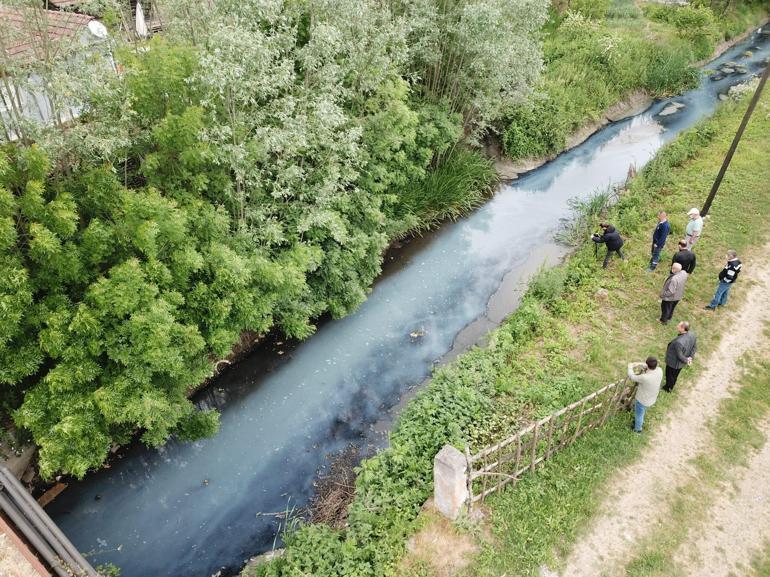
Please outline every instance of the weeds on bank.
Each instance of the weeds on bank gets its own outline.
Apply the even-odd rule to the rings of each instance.
[[[704,6],[680,6],[645,4],[643,11],[630,0],[616,0],[610,3],[592,2],[570,2],[568,10],[553,13],[545,32],[544,49],[546,66],[536,90],[540,96],[510,109],[502,122],[501,130],[505,154],[514,159],[551,154],[563,149],[569,136],[589,121],[601,118],[607,109],[635,91],[644,91],[657,98],[675,94],[697,85],[700,73],[693,65],[711,55],[718,42],[735,36],[767,18],[766,8],[759,4],[741,4],[719,14]]]
[[[393,576],[407,536],[414,530],[420,507],[432,492],[432,459],[445,443],[477,448],[512,432],[536,416],[547,414],[623,374],[626,361],[662,353],[675,330],[657,325],[659,292],[666,266],[654,274],[645,273],[651,227],[660,208],[669,210],[673,227],[672,248],[684,229],[687,208],[700,205],[743,113],[743,104],[726,103],[714,117],[674,141],[632,182],[606,217],[628,238],[626,262],[614,261],[609,271],[602,271],[591,246],[584,245],[561,267],[535,280],[517,311],[491,334],[486,349],[474,349],[436,372],[431,382],[406,408],[392,432],[388,449],[360,465],[346,531],[337,531],[325,526],[309,525],[286,537],[287,553],[277,563],[248,570],[250,575],[324,575],[329,574]],[[633,458],[643,441],[627,432],[629,416],[619,416],[541,469],[539,473],[490,501],[498,543],[483,552],[470,575],[530,575],[540,563],[549,561],[553,548],[567,547],[596,506],[596,487],[618,466]],[[714,334],[720,317],[700,310],[712,295],[726,248],[740,251],[762,240],[770,207],[770,126],[767,96],[747,131],[698,245],[699,267],[688,283],[686,299],[677,310],[677,319],[690,318],[700,339],[699,348],[703,356],[718,342]],[[739,303],[750,280],[751,261],[746,259],[745,272],[730,298]],[[663,398],[651,413],[649,426],[654,427],[671,400]],[[682,376],[682,387],[696,371],[697,367]],[[597,289],[607,289],[606,297],[598,297]],[[672,257],[670,247],[662,262]]]
[[[498,387],[494,405],[517,405],[524,414],[543,415],[622,375],[627,361],[641,359],[651,354],[663,358],[666,344],[676,333],[671,326],[659,326],[659,293],[678,236],[683,235],[687,208],[700,205],[745,109],[743,104],[727,104],[711,119],[683,135],[663,150],[628,187],[607,217],[627,238],[627,262],[614,261],[608,272],[602,271],[591,246],[583,245],[562,267],[549,271],[533,281],[521,309],[493,334],[485,358],[493,357],[501,350],[508,350],[508,361],[496,368],[496,378],[508,386]],[[628,433],[629,415],[622,415],[560,455],[536,474],[488,502],[497,542],[487,547],[467,575],[533,575],[540,564],[552,562],[553,553],[569,546],[598,503],[597,489],[610,473],[637,455],[643,441]],[[767,118],[769,97],[763,98],[763,112],[751,123],[712,210],[697,250],[699,266],[689,280],[685,300],[677,307],[675,320],[690,320],[699,339],[699,358],[704,358],[717,344],[721,325],[720,315],[701,310],[713,294],[726,249],[735,248],[740,254],[761,242],[766,234],[764,217],[770,210],[770,122]],[[669,212],[673,233],[657,273],[644,272],[649,256],[649,234],[659,208]],[[512,346],[523,318],[535,314],[531,339]],[[664,395],[653,410],[648,427],[654,427],[673,401]],[[745,272],[730,303],[740,303],[752,278]],[[658,564],[655,555],[639,560],[640,569],[651,570]],[[695,364],[681,378],[683,388],[701,369]],[[487,432],[491,440],[509,431],[501,426],[495,435]],[[751,260],[744,257],[746,271],[751,270]],[[476,448],[472,435],[464,438]],[[602,301],[599,288],[608,291]]]

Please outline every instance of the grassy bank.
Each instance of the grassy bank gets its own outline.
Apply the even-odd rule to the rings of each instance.
[[[683,135],[664,150],[630,185],[608,217],[628,238],[629,261],[616,263],[610,272],[602,274],[593,258],[592,247],[583,247],[562,267],[545,274],[533,284],[552,288],[530,292],[526,300],[542,312],[542,338],[522,345],[496,371],[496,380],[515,381],[508,393],[494,398],[494,405],[521,407],[526,414],[543,414],[622,374],[625,361],[653,354],[661,357],[674,329],[658,325],[658,292],[664,273],[648,274],[643,270],[648,258],[649,234],[657,210],[664,207],[670,213],[675,237],[682,235],[687,207],[700,205],[745,109],[745,100],[741,105],[727,104],[711,119]],[[469,575],[535,575],[539,566],[553,562],[553,555],[572,543],[578,530],[594,511],[601,497],[595,490],[617,468],[635,457],[645,441],[628,433],[628,415],[622,415],[565,452],[537,474],[488,502],[496,544],[483,551]],[[769,193],[770,96],[765,96],[761,105],[763,113],[753,119],[707,221],[704,239],[698,247],[698,268],[688,283],[686,298],[677,310],[676,319],[690,321],[699,337],[699,354],[703,359],[717,344],[724,321],[701,308],[712,296],[724,252],[729,246],[750,257],[766,238],[764,216],[770,208]],[[734,416],[742,411],[760,414],[758,406],[766,406],[761,371],[749,373],[746,396],[735,401],[740,407],[727,414],[717,426],[720,451],[737,458],[756,438],[754,427],[745,427],[736,435]],[[658,562],[660,543],[650,544],[650,555],[628,569],[642,574]],[[496,333],[494,349],[510,339],[518,312]],[[673,399],[663,396],[652,415],[651,427],[664,416]],[[610,291],[606,303],[597,302],[595,295],[600,287]],[[699,372],[697,367],[683,375],[682,387]],[[668,262],[672,249],[669,245],[662,262]],[[732,295],[738,303],[744,291]],[[741,280],[751,282],[748,274]]]
[[[687,208],[701,203],[746,106],[727,102],[714,117],[684,134],[663,150],[629,186],[608,216],[627,238],[628,259],[602,272],[590,246],[582,246],[564,265],[536,278],[517,312],[490,336],[488,348],[470,350],[454,363],[437,371],[430,385],[408,406],[391,434],[391,448],[361,464],[346,532],[319,526],[305,526],[287,536],[287,555],[270,565],[251,569],[249,575],[393,575],[422,503],[431,493],[432,458],[444,443],[479,447],[518,428],[522,423],[564,405],[622,374],[626,361],[662,353],[674,330],[658,325],[658,294],[664,273],[645,274],[651,230],[660,207],[670,211],[674,238],[683,234]],[[569,537],[595,504],[590,497],[597,484],[617,465],[632,457],[642,441],[627,435],[625,420],[613,422],[606,431],[592,436],[562,457],[564,468],[549,467],[513,494],[515,508],[501,497],[499,511],[511,521],[496,523],[505,555],[493,550],[479,561],[494,574],[516,567],[516,574],[525,574],[545,559],[557,541]],[[677,310],[677,318],[689,318],[700,336],[700,349],[705,355],[718,339],[718,318],[700,310],[712,295],[725,250],[731,247],[741,252],[761,242],[765,234],[765,216],[770,208],[770,121],[767,116],[770,97],[766,96],[746,134],[712,211],[699,249],[699,269],[689,282],[687,298]],[[664,399],[652,416],[651,426],[668,405]],[[596,225],[597,217],[584,223],[586,233]],[[606,301],[598,300],[597,289],[607,289]],[[731,297],[740,300],[742,292],[738,286]],[[670,258],[672,242],[662,258]]]
[[[505,153],[513,159],[544,155],[562,150],[569,136],[588,122],[602,118],[607,109],[635,91],[645,91],[655,98],[674,94],[696,85],[700,73],[693,65],[711,55],[719,42],[736,36],[767,18],[767,7],[760,4],[739,4],[723,12],[706,7],[639,4],[631,0],[615,0],[611,2],[572,2],[570,10],[554,11],[544,33],[545,70],[536,88],[537,96],[524,104],[510,108],[500,125]]]

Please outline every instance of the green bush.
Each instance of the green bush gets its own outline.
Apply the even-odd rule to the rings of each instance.
[[[587,17],[596,20],[602,20],[606,16],[611,4],[611,0],[569,0],[569,8],[571,11],[578,12]]]
[[[561,105],[547,95],[543,97],[535,99],[529,103],[515,107],[507,115],[509,125],[503,135],[504,150],[507,155],[514,158],[545,155],[560,150],[564,147],[570,126],[565,122],[566,114]]]
[[[647,47],[647,57],[643,85],[649,91],[660,96],[671,95],[697,86],[701,75],[698,70],[690,65],[692,58],[692,53],[687,50],[653,44]]]

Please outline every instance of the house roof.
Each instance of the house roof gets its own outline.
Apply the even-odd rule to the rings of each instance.
[[[27,62],[45,57],[46,41],[50,42],[57,49],[56,45],[62,41],[75,39],[94,18],[91,16],[72,12],[16,8],[0,5],[0,49],[4,54],[5,58],[23,62]]]

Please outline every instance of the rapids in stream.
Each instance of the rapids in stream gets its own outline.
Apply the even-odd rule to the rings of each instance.
[[[768,37],[754,34],[706,67],[712,69],[732,59],[748,66],[748,74],[735,74],[714,82],[704,75],[701,86],[674,99],[657,102],[640,115],[607,126],[580,145],[501,189],[493,198],[466,218],[446,224],[401,253],[375,285],[367,301],[351,316],[322,324],[315,335],[298,345],[271,341],[219,378],[198,397],[198,403],[221,410],[221,429],[216,437],[191,443],[170,442],[160,450],[134,445],[112,465],[67,488],[48,508],[49,514],[94,565],[110,562],[122,568],[122,577],[204,577],[236,573],[246,559],[273,547],[281,517],[270,514],[307,504],[315,475],[329,455],[353,443],[385,443],[373,431],[405,394],[427,378],[436,362],[449,352],[463,328],[486,316],[490,298],[511,274],[521,282],[542,263],[542,247],[550,244],[561,219],[570,216],[569,200],[624,181],[630,165],[643,166],[662,145],[715,110],[719,94],[761,69],[770,49]],[[665,117],[657,116],[672,100],[686,105],[679,112]],[[750,58],[740,57],[747,48],[754,52]]]

